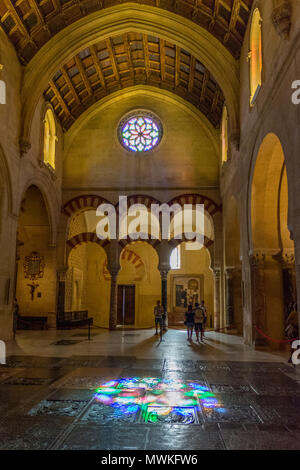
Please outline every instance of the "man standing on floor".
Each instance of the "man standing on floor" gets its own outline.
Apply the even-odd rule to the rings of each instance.
[[[163,324],[163,320],[164,310],[160,302],[160,300],[157,300],[157,303],[155,307],[154,308],[155,323],[156,333],[155,333],[157,336],[158,332],[158,324],[160,327],[160,338],[162,339]]]

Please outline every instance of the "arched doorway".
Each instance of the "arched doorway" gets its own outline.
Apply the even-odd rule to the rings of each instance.
[[[188,305],[204,300],[207,308],[208,315],[207,326],[214,327],[214,284],[213,273],[211,269],[211,261],[210,254],[207,248],[203,247],[198,250],[191,250],[187,249],[188,243],[184,242],[175,248],[171,254],[171,269],[168,275],[168,294],[169,316],[169,327],[183,326],[185,317],[184,315]]]
[[[225,325],[230,327],[240,335],[243,335],[243,318],[242,285],[242,269],[240,255],[240,223],[237,204],[235,199],[233,196],[229,201],[224,212],[224,221],[225,243],[224,249],[225,279],[225,302],[226,320]]]
[[[69,225],[68,244],[73,247],[70,252],[68,258],[68,269],[66,277],[65,308],[65,312],[73,312],[87,310],[89,317],[93,317],[94,325],[105,328],[108,328],[109,316],[110,274],[107,268],[107,255],[104,249],[100,244],[95,232],[96,232],[97,219],[95,210],[86,210],[84,211],[75,213],[71,220]]]
[[[292,303],[296,301],[296,290],[294,256],[294,245],[288,230],[288,183],[284,152],[279,139],[275,134],[270,133],[265,138],[259,150],[254,170],[251,191],[251,218],[252,260],[252,304],[255,344],[258,346],[266,344],[273,348],[278,348],[279,343],[273,340],[284,339],[284,325]]]
[[[55,306],[56,290],[55,250],[49,245],[50,235],[50,226],[48,213],[44,198],[40,190],[36,186],[32,185],[27,190],[23,198],[20,209],[17,232],[17,253],[16,276],[16,296],[19,306],[19,314],[28,318],[20,323],[20,327],[28,329],[37,328],[42,325],[34,318],[43,316],[47,321],[47,327],[55,326],[56,322]]]
[[[154,326],[154,317],[153,312],[156,301],[161,298],[161,279],[158,267],[158,255],[155,249],[149,243],[142,241],[135,241],[126,245],[122,251],[120,257],[120,264],[121,268],[118,277],[118,325],[131,326],[137,328],[149,328]]]
[[[169,316],[169,326],[182,326],[185,318],[184,314],[189,304],[194,305],[204,299],[207,309],[208,314],[207,327],[214,327],[214,283],[211,259],[210,254],[207,248],[212,245],[215,237],[213,219],[210,213],[201,206],[201,210],[194,205],[177,211],[172,218],[170,226],[170,243],[174,245],[174,249],[171,253],[170,260],[170,265],[171,269],[168,275],[168,294]],[[185,240],[180,243],[178,239]],[[200,200],[199,204],[204,204]],[[183,201],[184,204],[189,201]]]

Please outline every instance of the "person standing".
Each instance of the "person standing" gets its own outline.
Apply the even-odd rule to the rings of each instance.
[[[200,307],[198,303],[196,303],[195,306],[195,313],[194,317],[195,327],[196,339],[197,337],[197,342],[199,342],[199,332],[201,335],[201,341],[203,341],[203,328],[204,318],[203,309],[201,308]]]
[[[15,339],[17,328],[18,319],[19,315],[19,306],[17,300],[17,299],[14,300],[13,309],[13,338]]]
[[[186,312],[186,319],[185,323],[187,327],[188,342],[190,340],[192,340],[193,331],[194,327],[194,311],[192,305],[189,305],[188,309]]]
[[[200,307],[202,311],[204,319],[203,321],[202,328],[202,340],[205,336],[205,331],[207,320],[207,310],[205,305],[205,301],[203,300],[202,299]]]
[[[155,335],[158,335],[158,324],[160,328],[160,338],[162,339],[163,324],[163,320],[164,310],[160,302],[160,300],[157,300],[157,303],[154,309],[155,325],[156,331]]]

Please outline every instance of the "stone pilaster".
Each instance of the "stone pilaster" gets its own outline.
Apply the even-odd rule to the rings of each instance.
[[[119,270],[120,269],[111,269],[110,272],[111,276],[111,280],[110,301],[110,306],[109,325],[109,329],[111,330],[115,330],[117,326],[117,302],[118,288],[117,281]]]
[[[167,279],[168,273],[170,269],[170,258],[172,251],[174,247],[169,244],[167,240],[162,240],[157,248],[157,252],[159,257],[159,263],[158,268],[160,272],[161,278],[161,302],[164,309],[165,315],[164,330],[166,330],[168,325],[168,316],[167,293]]]
[[[300,330],[300,245],[299,240],[300,242],[300,236],[296,236],[293,232],[291,237],[294,241],[294,245],[295,251],[294,250],[295,256],[295,270],[296,290],[297,299],[298,311],[298,318],[299,332]]]
[[[256,327],[265,333],[266,329],[266,314],[265,283],[264,274],[266,255],[262,253],[255,253],[250,257],[251,269],[251,276],[252,298],[252,308],[253,330],[254,346],[265,346],[267,343],[265,338],[258,333]]]
[[[280,264],[282,269],[283,289],[284,312],[285,320],[286,320],[290,312],[290,306],[296,302],[297,302],[296,276],[295,263],[295,259],[294,250],[290,251],[284,251],[278,256],[274,257]]]
[[[120,268],[120,260],[121,248],[117,240],[111,240],[105,249],[107,253],[107,267],[110,273],[111,277],[110,303],[109,324],[109,330],[115,330],[117,326],[117,302],[118,288],[117,281],[118,275]]]
[[[161,280],[161,303],[164,310],[165,316],[164,327],[165,332],[168,326],[168,314],[167,295],[167,282],[168,270],[160,270]]]
[[[241,266],[236,266],[233,271],[233,291],[234,319],[234,323],[236,327],[238,334],[243,335],[243,312],[242,289],[242,270]]]
[[[233,272],[234,268],[227,268],[225,272],[226,280],[226,326],[231,327],[234,323],[234,310],[233,289]]]
[[[214,329],[219,331],[220,327],[220,293],[221,273],[220,269],[215,269],[213,270],[214,280]]]
[[[65,304],[66,286],[67,272],[67,268],[65,268],[58,271],[57,272],[57,301],[56,320],[57,327],[58,325],[60,320],[63,319],[64,314],[65,310]]]

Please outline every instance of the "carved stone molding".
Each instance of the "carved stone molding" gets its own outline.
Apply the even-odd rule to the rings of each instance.
[[[68,269],[66,269],[68,268],[57,271],[57,277],[59,282],[66,282],[67,278],[67,273]]]
[[[42,160],[38,160],[38,165],[39,163],[40,168],[45,169],[49,172],[50,175],[52,180],[55,181],[57,178],[55,172],[55,170],[48,164],[47,164]]]
[[[233,130],[230,134],[229,139],[230,144],[233,146],[236,151],[239,151],[240,145],[240,131],[238,130],[234,131]]]
[[[228,279],[232,279],[236,274],[241,272],[241,268],[235,267],[236,266],[232,267],[227,267],[225,271],[226,278]]]
[[[284,39],[288,39],[290,31],[291,25],[292,8],[290,0],[283,0],[281,4],[275,7],[272,14],[272,22],[278,34]]]
[[[286,252],[287,253],[282,253],[281,258],[281,260],[280,260],[283,267],[284,268],[294,268],[295,264],[295,254]]]
[[[265,264],[266,258],[266,254],[261,252],[257,252],[250,255],[250,262],[252,267],[255,268],[263,268]]]
[[[216,281],[220,281],[221,275],[221,270],[217,268],[214,268],[213,270],[213,274]]]
[[[273,259],[282,265],[283,268],[293,268],[295,264],[295,257],[294,250],[280,250],[279,252],[272,256]]]
[[[31,148],[31,143],[27,140],[21,138],[19,141],[20,154],[22,158]]]

